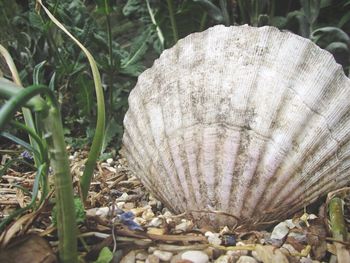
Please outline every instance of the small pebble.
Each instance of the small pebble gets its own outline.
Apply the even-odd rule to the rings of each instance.
[[[165,229],[161,228],[156,228],[150,227],[152,228],[148,228],[147,232],[148,234],[159,235],[164,235],[165,233]]]
[[[175,255],[171,258],[170,263],[177,263],[183,260],[181,258],[181,253]]]
[[[125,202],[117,202],[117,206],[119,209],[123,209],[125,204]]]
[[[300,259],[300,263],[313,263],[313,260],[309,258],[303,257]]]
[[[249,251],[241,249],[243,250],[230,250],[226,252],[226,256],[227,255],[237,260],[240,256],[243,256],[248,254],[248,252]],[[238,247],[241,246],[245,246],[246,244],[242,242],[237,242],[236,246]]]
[[[227,255],[224,255],[220,256],[217,260],[216,258],[215,263],[229,263],[230,261],[230,257]]]
[[[259,257],[257,252],[256,252],[254,249],[251,253],[254,258],[258,261],[261,261]]]
[[[136,256],[135,251],[131,251],[123,257],[120,262],[121,263],[131,263],[135,262],[136,258],[135,258]]]
[[[145,262],[148,263],[159,263],[160,261],[160,260],[157,256],[153,255],[149,255],[146,260]]]
[[[209,231],[208,230],[205,234],[205,235],[207,238],[209,243],[213,245],[217,245],[217,246],[221,245],[221,241],[222,242],[219,236],[221,235],[218,233],[213,233]]]
[[[209,258],[208,255],[201,251],[197,251],[193,250],[194,251],[187,251],[182,254],[181,259],[193,261],[191,262],[195,263],[205,263],[209,262]]]
[[[143,260],[143,261],[147,259],[148,254],[145,253],[147,252],[141,252],[137,253],[135,258],[138,260]]]
[[[135,207],[135,203],[130,202],[126,202],[128,203],[125,203],[123,207],[125,208],[123,209],[129,210],[133,209]]]
[[[128,201],[128,196],[129,196],[125,191],[120,197],[115,200],[118,202]]]
[[[115,162],[114,162],[113,158],[108,158],[106,161],[108,164],[112,166],[112,164],[113,166]]]
[[[237,262],[238,263],[258,263],[258,262],[255,258],[248,256],[241,256]]]
[[[142,217],[143,218],[148,221],[154,218],[155,216],[152,210],[150,208],[148,209],[147,210],[143,212]]]
[[[173,254],[174,253],[164,251],[156,250],[153,253],[153,255],[157,256],[160,260],[164,261],[168,261],[172,258]]]
[[[187,232],[188,230],[192,229],[193,225],[194,225],[192,221],[185,220],[181,220],[183,221],[179,224],[175,226],[175,231]]]
[[[147,221],[144,219],[140,217],[136,217],[134,220],[134,222],[142,226],[145,225]]]
[[[164,221],[160,218],[156,217],[157,218],[153,218],[148,225],[148,226],[153,227],[159,227],[163,222]]]
[[[151,254],[156,250],[158,250],[154,247],[149,247],[148,249],[148,253]]]
[[[294,254],[299,253],[291,244],[285,244],[287,243],[283,244],[284,245],[280,248],[283,254],[284,253],[286,255]]]

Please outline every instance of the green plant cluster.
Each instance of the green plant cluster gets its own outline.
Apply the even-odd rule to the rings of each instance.
[[[350,62],[350,0],[288,0],[284,1],[270,0],[183,0],[179,1],[167,0],[127,0],[121,1],[101,0],[89,1],[73,0],[47,0],[46,4],[52,12],[80,42],[88,48],[98,63],[105,92],[107,116],[106,136],[104,140],[103,149],[112,142],[115,147],[120,144],[122,133],[122,120],[127,107],[127,96],[136,82],[136,77],[144,70],[151,65],[153,61],[165,48],[169,48],[181,38],[193,32],[201,31],[216,24],[234,25],[245,24],[256,26],[272,25],[284,30],[289,30],[304,37],[309,38],[321,47],[331,52],[348,75]],[[68,142],[74,146],[81,147],[88,143],[94,132],[95,108],[93,85],[87,62],[80,49],[59,30],[42,13],[35,11],[35,1],[0,1],[0,8],[0,43],[6,47],[14,57],[15,62],[20,71],[21,78],[25,85],[32,83],[31,77],[35,68],[41,67],[38,72],[40,83],[48,85],[52,83],[58,96],[65,121],[65,130]]]

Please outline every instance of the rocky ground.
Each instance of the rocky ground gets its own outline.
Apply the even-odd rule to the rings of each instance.
[[[126,160],[121,156],[99,163],[94,180],[91,186],[86,217],[79,226],[79,253],[83,262],[118,262],[127,263],[131,262],[144,263],[171,262],[175,263],[236,262],[243,263],[266,262],[338,262],[343,262],[350,262],[348,251],[349,243],[335,241],[330,231],[324,202],[319,204],[314,214],[306,210],[297,214],[292,218],[281,222],[264,231],[246,231],[242,229],[231,229],[226,226],[220,226],[220,232],[207,228],[199,228],[185,215],[174,215],[159,201],[151,196],[136,177],[128,169]],[[57,242],[56,230],[52,223],[52,203],[48,201],[39,210],[24,214],[15,221],[1,235],[1,243],[0,262],[14,262],[20,254],[21,262],[56,262]],[[21,207],[25,207],[30,201],[30,195],[23,190],[31,190],[34,181],[33,172],[10,169],[0,180],[0,217],[4,218]],[[76,189],[86,158],[86,152],[75,152],[70,156],[72,172]]]

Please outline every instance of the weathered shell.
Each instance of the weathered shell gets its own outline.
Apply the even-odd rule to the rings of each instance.
[[[319,48],[310,41],[288,32],[282,32],[272,27],[257,28],[246,26],[230,27],[216,26],[201,33],[195,33],[179,41],[174,47],[165,51],[152,67],[141,74],[129,98],[129,109],[124,119],[125,131],[123,140],[130,166],[150,191],[176,213],[188,212],[199,224],[230,225],[264,222],[285,217],[309,204],[328,192],[348,184],[350,171],[350,81],[344,74],[340,65],[336,64],[331,54]]]

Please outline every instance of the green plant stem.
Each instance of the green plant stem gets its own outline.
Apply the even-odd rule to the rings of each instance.
[[[171,0],[167,0],[167,4],[170,18],[173,34],[173,38],[175,43],[177,42],[179,38],[178,33],[175,17],[174,12],[173,5],[173,1]]]
[[[112,34],[111,27],[110,16],[107,12],[106,17],[107,32],[108,38],[108,44],[109,58],[109,62],[108,75],[109,83],[108,87],[109,95],[109,99],[108,112],[107,116],[111,116],[112,111],[113,99],[113,70],[112,72],[114,65],[113,57],[112,44]]]
[[[275,0],[272,0],[268,3],[270,3],[270,10],[269,15],[271,20],[275,15],[275,9],[276,5]]]
[[[47,8],[43,5],[41,0],[37,0],[51,20],[75,42],[83,51],[87,57],[92,71],[95,87],[97,102],[97,117],[95,133],[92,144],[89,154],[88,159],[85,165],[85,169],[80,181],[81,193],[82,200],[84,203],[87,197],[90,184],[93,174],[96,161],[100,153],[102,146],[104,137],[105,129],[105,108],[104,95],[100,75],[95,61],[93,57],[89,51],[66,29],[50,12]]]
[[[229,26],[230,24],[230,20],[229,15],[227,9],[227,1],[225,0],[220,0],[220,5],[221,11],[223,15],[224,21],[226,26]]]
[[[30,99],[43,92],[49,94],[50,90],[46,87],[41,85],[34,85],[24,89],[20,89],[20,92],[18,92],[10,98],[0,110],[0,129],[4,128],[4,125],[8,123],[10,119],[16,111],[21,107],[26,104],[27,101],[30,101]],[[40,111],[44,110],[46,105],[44,101],[40,97],[36,97],[36,100],[32,100],[33,102],[31,106],[33,107],[35,111]],[[0,87],[0,96],[2,89],[4,87]],[[53,96],[53,94],[50,95]]]
[[[155,19],[155,17],[149,2],[149,0],[146,0],[146,3],[147,7],[151,20],[153,24],[156,28],[158,38],[161,44],[162,50],[164,49],[164,37],[162,32]]]
[[[36,134],[34,130],[33,130],[29,127],[19,122],[15,121],[11,121],[11,125],[18,129],[22,130],[29,134],[37,144],[39,148],[39,150],[41,157],[40,161],[43,162],[48,162],[49,160],[47,154],[46,156],[47,151],[42,139]]]
[[[17,69],[11,56],[7,50],[1,45],[0,46],[0,52],[3,56],[4,57],[9,68],[11,72],[13,80],[20,88],[23,88],[23,86]],[[34,130],[36,129],[31,111],[29,109],[22,107],[23,116],[26,124],[28,127]],[[38,147],[33,139],[29,135],[29,140],[33,148],[37,149]],[[37,167],[38,167],[40,163],[38,159],[34,156],[34,160]]]
[[[343,212],[343,200],[338,197],[335,197],[330,200],[329,205],[329,214],[331,230],[333,236],[335,240],[342,241],[347,241],[347,234],[348,234]],[[339,242],[334,242],[336,250],[337,262],[341,263],[345,263],[349,262],[350,258],[350,253],[347,247],[343,244]]]
[[[245,8],[244,1],[246,0],[238,0],[238,5],[240,12],[242,20],[242,23],[247,23],[249,22],[245,12]]]
[[[206,25],[208,15],[207,12],[203,12],[203,14],[200,21],[200,25],[199,30],[200,32],[204,30]]]
[[[342,241],[346,241],[347,239],[347,230],[343,214],[343,202],[340,198],[336,197],[329,202],[329,214],[331,226],[331,230],[334,238]]]
[[[40,155],[40,160],[38,160],[42,165],[42,163],[49,164],[49,159],[47,150],[46,145],[42,139],[36,134],[34,130],[33,130],[29,127],[19,122],[15,121],[11,121],[11,125],[26,132],[35,142],[38,147]],[[42,196],[42,200],[46,197],[49,191],[49,187],[47,178],[48,170],[48,164],[46,167],[47,169],[42,170],[42,175],[41,173],[40,179],[42,187],[42,192],[43,192]]]
[[[55,192],[57,212],[57,223],[59,243],[59,248],[60,262],[69,263],[73,263],[77,262],[77,231],[74,201],[73,187],[68,158],[64,137],[62,122],[59,109],[56,105],[52,105],[46,114],[41,115],[41,121],[44,136],[47,142],[51,166],[54,174],[55,182]]]

